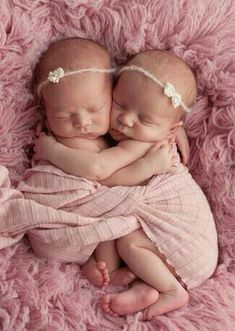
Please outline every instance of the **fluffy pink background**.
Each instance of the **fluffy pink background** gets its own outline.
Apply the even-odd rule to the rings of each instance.
[[[29,163],[25,153],[28,144],[33,141],[35,125],[38,119],[35,100],[32,95],[31,82],[35,64],[40,54],[54,39],[76,36],[94,39],[104,44],[116,59],[125,60],[126,56],[148,48],[170,49],[183,58],[192,66],[198,81],[198,99],[193,113],[188,117],[186,125],[191,145],[191,156],[190,167],[195,178],[206,194],[212,206],[219,234],[220,255],[219,266],[214,276],[199,287],[190,292],[190,304],[185,308],[157,318],[150,322],[141,322],[141,313],[123,318],[114,318],[103,314],[99,306],[99,298],[105,291],[94,288],[81,278],[79,266],[71,264],[64,265],[49,263],[37,259],[30,250],[26,241],[8,249],[0,250],[0,329],[5,331],[38,330],[48,331],[87,330],[159,330],[182,331],[211,330],[230,331],[235,330],[235,263],[235,187],[234,183],[235,121],[234,101],[235,85],[235,52],[234,48],[235,32],[235,4],[233,0],[177,0],[173,1],[151,0],[128,1],[124,0],[79,0],[1,0],[0,8],[0,163],[9,168],[13,183],[20,179],[22,174]],[[116,291],[110,288],[106,291]]]

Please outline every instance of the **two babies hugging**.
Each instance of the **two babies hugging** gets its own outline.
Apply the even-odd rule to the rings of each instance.
[[[196,83],[192,71],[185,62],[172,53],[158,50],[142,52],[134,56],[125,65],[118,69],[114,69],[108,53],[103,47],[90,40],[74,38],[54,42],[41,57],[36,69],[37,92],[43,104],[45,124],[48,134],[40,131],[35,142],[34,161],[48,161],[69,174],[80,176],[107,186],[144,186],[156,175],[169,174],[173,176],[185,168],[180,161],[175,142],[179,145],[184,165],[187,161],[189,152],[187,138],[183,129],[181,119],[184,113],[189,111],[196,98]],[[119,293],[103,295],[102,302],[103,310],[112,315],[125,315],[142,310],[144,320],[148,320],[156,316],[184,306],[189,298],[186,286],[174,263],[170,263],[164,251],[146,235],[146,231],[141,228],[125,236],[114,241],[103,242],[98,245],[94,253],[82,267],[82,273],[93,285],[101,287],[109,284],[116,285],[131,285],[128,289]],[[207,277],[214,271],[215,261],[207,273]],[[120,268],[120,258],[127,266]]]

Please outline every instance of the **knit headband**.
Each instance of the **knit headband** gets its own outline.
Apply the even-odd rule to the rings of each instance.
[[[67,71],[66,73],[62,67],[59,67],[54,70],[49,72],[47,79],[43,81],[39,84],[37,88],[37,93],[39,97],[43,87],[49,83],[59,83],[60,79],[61,79],[67,76],[89,72],[98,73],[104,73],[104,74],[108,73],[113,73],[117,70],[114,68],[105,69],[99,68],[87,68],[71,71]]]
[[[122,67],[118,72],[118,75],[125,71],[136,71],[141,73],[145,76],[149,78],[158,85],[163,88],[163,91],[166,96],[171,99],[172,105],[173,103],[174,108],[177,108],[179,106],[181,106],[185,112],[190,112],[191,110],[185,104],[181,99],[181,95],[180,94],[176,92],[175,88],[170,82],[162,83],[161,81],[148,71],[141,67],[134,65],[130,65],[132,66],[126,66]]]
[[[163,88],[163,91],[166,96],[171,99],[173,105],[175,109],[180,105],[186,113],[192,111],[185,104],[181,99],[181,94],[177,93],[174,86],[169,82],[163,83],[151,73],[143,68],[135,65],[130,66],[124,66],[118,71],[118,75],[125,71],[136,71],[141,73],[145,76],[149,78],[158,85]],[[113,73],[117,70],[114,68],[105,69],[99,68],[87,68],[71,71],[65,72],[62,67],[59,67],[53,71],[50,71],[46,80],[42,81],[37,88],[37,93],[39,97],[43,87],[49,83],[59,83],[60,79],[67,76],[88,72],[99,73]]]

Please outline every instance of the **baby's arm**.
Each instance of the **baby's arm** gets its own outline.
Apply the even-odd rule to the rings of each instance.
[[[163,146],[155,146],[143,157],[124,168],[120,169],[107,179],[100,181],[103,184],[107,186],[127,186],[138,185],[142,183],[147,180],[154,175],[166,173],[170,172],[174,172],[177,159],[170,145],[165,145]]]
[[[54,137],[41,134],[38,140],[36,140],[34,160],[42,159],[50,162],[65,171],[71,174],[81,176],[93,180],[102,180],[110,177],[113,173],[140,158],[146,153],[153,144],[130,140],[126,140],[121,142],[116,146],[101,151],[97,153],[80,149],[79,150],[67,147],[57,142]]]

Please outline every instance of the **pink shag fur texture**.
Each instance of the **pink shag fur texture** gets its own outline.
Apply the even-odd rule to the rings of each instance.
[[[235,121],[234,97],[235,89],[235,52],[234,48],[235,32],[235,4],[233,0],[178,0],[174,1],[154,0],[98,0],[64,0],[1,0],[0,8],[0,164],[7,166],[10,171],[12,183],[16,183],[29,164],[25,151],[29,143],[33,142],[35,126],[39,117],[36,110],[36,103],[31,86],[34,67],[39,56],[54,39],[77,36],[93,39],[102,43],[118,61],[124,61],[127,56],[146,49],[170,49],[189,63],[195,72],[198,83],[198,98],[193,113],[188,116],[186,126],[191,146],[190,170],[208,197],[214,214],[219,235],[220,258],[218,267],[213,277],[197,288],[190,291],[190,302],[186,308],[156,318],[150,322],[141,322],[141,313],[121,318],[106,316],[99,307],[99,299],[105,291],[118,291],[111,287],[106,290],[96,289],[80,276],[79,266],[75,264],[48,263],[36,258],[25,240],[14,246],[0,251],[0,329],[4,331],[42,330],[46,331],[93,330],[156,330],[185,331],[208,330],[235,331],[235,239],[235,187],[234,183]]]

